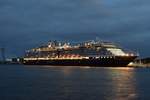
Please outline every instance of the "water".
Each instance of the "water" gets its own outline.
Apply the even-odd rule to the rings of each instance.
[[[58,66],[57,67],[49,66],[34,66],[14,65],[0,65],[0,100],[149,100],[150,98],[150,69],[146,68],[111,68],[101,68],[95,67],[97,68],[83,67],[76,67],[66,66],[62,67]]]

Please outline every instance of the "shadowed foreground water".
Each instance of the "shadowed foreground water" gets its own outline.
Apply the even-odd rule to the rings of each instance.
[[[61,67],[45,66],[35,66],[13,65],[0,65],[0,100],[138,100],[149,100],[150,98],[150,69],[138,68],[137,69],[131,68],[101,68],[77,67],[65,66]]]

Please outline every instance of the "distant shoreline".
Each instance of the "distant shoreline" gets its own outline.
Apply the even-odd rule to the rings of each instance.
[[[150,63],[131,63],[133,64],[129,64],[128,67],[132,67],[135,68],[137,67],[140,68],[138,67],[143,68],[150,68]]]
[[[4,62],[0,61],[0,65],[9,65],[13,64],[11,65],[16,64],[22,64],[20,62],[16,62],[6,61]]]

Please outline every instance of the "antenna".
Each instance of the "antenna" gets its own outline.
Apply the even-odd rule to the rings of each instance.
[[[98,37],[96,37],[96,41],[100,41],[100,38]]]

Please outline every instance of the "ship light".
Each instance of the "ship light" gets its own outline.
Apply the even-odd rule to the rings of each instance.
[[[100,57],[95,57],[98,59]]]
[[[48,45],[49,48],[53,46],[49,45]]]
[[[89,57],[88,57],[84,57],[82,58],[89,59]]]
[[[126,56],[126,54],[122,54],[119,56]]]
[[[125,54],[125,56],[129,56],[129,54]]]

